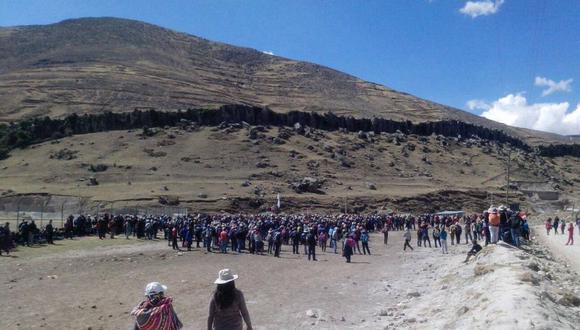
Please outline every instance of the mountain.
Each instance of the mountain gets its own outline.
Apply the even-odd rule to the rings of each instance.
[[[363,118],[379,117],[403,121],[422,122],[456,120],[505,131],[532,144],[542,144],[550,142],[567,143],[570,139],[558,135],[510,127],[449,107],[412,96],[320,65],[268,55],[253,49],[237,47],[208,40],[137,21],[114,18],[80,18],[49,25],[0,28],[0,122],[40,116],[62,117],[72,113],[87,113],[131,111],[135,108],[152,108],[169,111],[194,107],[216,107],[226,104],[237,104],[267,107],[279,112],[300,111],[329,112]]]

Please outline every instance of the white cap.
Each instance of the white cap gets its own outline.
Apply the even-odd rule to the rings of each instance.
[[[214,283],[217,284],[224,284],[235,280],[239,277],[238,276],[237,274],[232,274],[231,270],[229,269],[223,269],[219,271],[218,276]]]
[[[145,296],[154,295],[154,294],[163,293],[167,290],[167,286],[160,284],[162,283],[156,282],[152,282],[148,284],[147,285],[145,289]]]

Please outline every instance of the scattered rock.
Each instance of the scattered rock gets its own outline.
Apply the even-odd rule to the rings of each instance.
[[[324,193],[320,190],[324,182],[323,180],[310,177],[305,177],[299,181],[292,182],[290,186],[293,190],[298,193],[303,193],[307,192],[312,193]]]
[[[259,168],[266,168],[270,166],[269,162],[267,160],[263,160],[256,163],[256,167]]]
[[[558,304],[571,307],[572,306],[576,307],[580,306],[580,298],[571,293],[567,292],[565,293],[564,293],[563,297],[558,300]]]
[[[309,317],[314,318],[318,318],[318,314],[313,310],[310,309],[306,311],[306,315]]]
[[[151,157],[156,157],[156,158],[160,157],[164,157],[168,154],[166,152],[162,151],[156,151],[153,149],[144,148],[143,151],[144,152]]]
[[[87,186],[94,186],[99,185],[99,183],[95,177],[90,177],[88,183],[87,181]]]
[[[492,272],[495,270],[489,265],[476,265],[474,268],[474,272],[475,276],[479,276],[484,275],[488,273]]]
[[[92,172],[103,172],[107,170],[108,169],[108,165],[104,164],[99,164],[95,165],[91,164],[88,170]]]
[[[50,154],[50,159],[65,160],[71,160],[77,158],[77,153],[79,152],[75,150],[71,150],[67,148],[66,148],[59,150]]]
[[[469,310],[469,308],[465,306],[464,306],[460,308],[456,311],[456,315],[458,316],[461,316],[468,312]]]
[[[158,146],[163,147],[161,146],[166,146],[175,145],[176,143],[175,141],[171,140],[162,140],[158,142],[157,145]]]
[[[163,205],[175,206],[180,204],[180,201],[178,196],[162,195],[163,196],[159,196],[158,199],[159,203]]]
[[[276,145],[281,145],[286,143],[285,140],[279,137],[276,137],[272,139],[272,143]]]
[[[419,292],[415,291],[411,291],[407,293],[408,298],[409,297],[412,297],[417,298],[415,297],[419,297],[422,295]]]
[[[293,131],[290,131],[292,130],[286,128],[280,127],[278,133],[278,138],[285,140],[287,140],[294,135]]]

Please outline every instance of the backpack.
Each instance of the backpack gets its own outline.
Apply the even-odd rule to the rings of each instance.
[[[368,234],[364,233],[361,236],[361,241],[364,243],[368,243],[369,239],[369,238]]]
[[[313,234],[311,233],[310,232],[307,236],[307,242],[310,244],[314,244],[314,245],[316,244],[316,240]]]
[[[516,229],[520,227],[520,222],[516,215],[511,217],[513,218],[510,219],[510,225],[512,229]]]

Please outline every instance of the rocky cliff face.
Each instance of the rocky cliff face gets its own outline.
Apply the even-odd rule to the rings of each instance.
[[[535,150],[538,155],[551,157],[568,156],[580,157],[580,144],[561,144],[542,146],[534,148],[522,140],[509,135],[502,131],[452,120],[422,123],[404,122],[378,118],[371,119],[337,116],[331,113],[321,114],[310,112],[302,112],[294,111],[286,113],[275,112],[267,108],[251,107],[240,105],[227,105],[214,110],[200,109],[190,109],[186,111],[170,112],[162,112],[154,110],[119,113],[105,112],[107,113],[79,116],[74,114],[61,119],[53,119],[47,118],[24,121],[5,130],[0,130],[0,150],[21,147],[43,141],[70,135],[140,128],[175,126],[183,125],[184,122],[193,122],[197,125],[210,126],[221,126],[232,123],[251,125],[284,126],[291,127],[304,133],[304,127],[332,131],[358,132],[360,139],[372,139],[372,134],[393,133],[403,135],[412,134],[422,136],[435,135],[465,140],[471,139],[475,144],[479,139],[510,146],[527,152]]]

